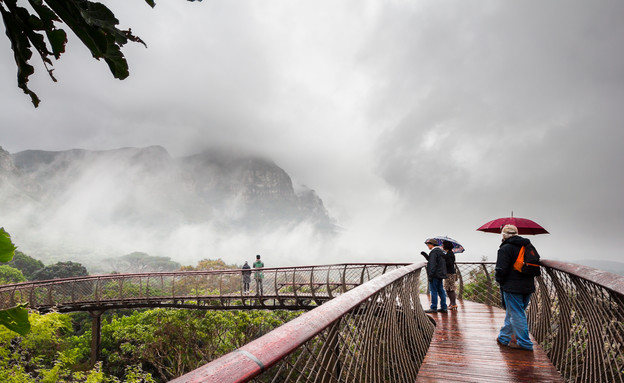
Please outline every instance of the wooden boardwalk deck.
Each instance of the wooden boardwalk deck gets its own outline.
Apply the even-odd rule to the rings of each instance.
[[[437,323],[432,342],[421,367],[416,381],[420,383],[431,382],[564,382],[563,378],[552,364],[541,347],[535,342],[534,352],[513,349],[497,344],[496,339],[506,313],[501,309],[469,301],[458,301],[459,310],[446,313],[429,314]],[[429,297],[421,294],[421,301],[425,309],[429,308]]]

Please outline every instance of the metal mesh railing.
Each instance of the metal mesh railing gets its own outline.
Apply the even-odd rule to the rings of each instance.
[[[495,263],[478,262],[480,263],[458,262],[456,264],[458,273],[456,289],[457,293],[457,299],[467,300],[485,304],[490,306],[501,307],[501,298],[500,289],[494,278],[494,269]],[[426,272],[421,273],[421,294],[428,294],[428,284]]]
[[[529,325],[532,334],[542,346],[553,363],[567,382],[624,382],[624,277],[583,266],[551,261],[542,261],[542,276],[536,279],[536,292],[528,309]]]
[[[235,351],[173,381],[176,382],[241,381],[271,382],[414,382],[431,340],[434,326],[422,309],[419,297],[422,263],[407,266],[379,277],[305,314]]]

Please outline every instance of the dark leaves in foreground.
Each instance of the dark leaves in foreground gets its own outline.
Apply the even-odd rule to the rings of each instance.
[[[36,108],[41,100],[27,85],[29,78],[34,72],[34,68],[29,62],[34,52],[38,53],[52,80],[56,81],[51,68],[53,64],[51,58],[59,59],[64,52],[67,41],[67,35],[64,29],[57,28],[57,24],[63,24],[69,27],[72,31],[91,52],[95,60],[104,59],[115,78],[124,79],[129,75],[128,65],[121,49],[129,40],[146,45],[139,37],[132,34],[131,29],[123,30],[118,28],[119,22],[111,10],[101,3],[84,0],[27,0],[33,11],[18,5],[18,0],[0,0],[0,11],[6,30],[6,34],[10,41],[18,71],[17,75],[18,85],[30,98]],[[155,0],[145,0],[151,7],[155,6]]]

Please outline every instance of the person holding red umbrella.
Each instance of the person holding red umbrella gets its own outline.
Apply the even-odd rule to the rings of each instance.
[[[495,279],[499,283],[506,313],[504,324],[499,333],[497,340],[499,344],[513,348],[528,351],[533,351],[533,344],[529,337],[528,326],[526,312],[531,296],[535,289],[534,277],[514,269],[514,264],[519,256],[521,248],[531,244],[530,240],[518,235],[518,227],[508,224],[503,227],[501,231],[503,239],[498,251],[495,272]],[[514,336],[517,342],[511,341]]]

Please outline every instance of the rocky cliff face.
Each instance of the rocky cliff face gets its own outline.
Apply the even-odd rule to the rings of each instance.
[[[241,230],[248,231],[309,222],[322,232],[331,233],[334,229],[333,222],[319,197],[310,189],[295,194],[291,178],[285,171],[267,159],[210,151],[174,160],[163,147],[155,146],[144,148],[127,148],[105,151],[70,150],[57,152],[29,150],[10,155],[5,151],[0,151],[0,176],[2,180],[10,175],[19,181],[23,192],[46,206],[82,211],[86,218],[104,220],[108,219],[146,226],[209,222],[224,230]]]

